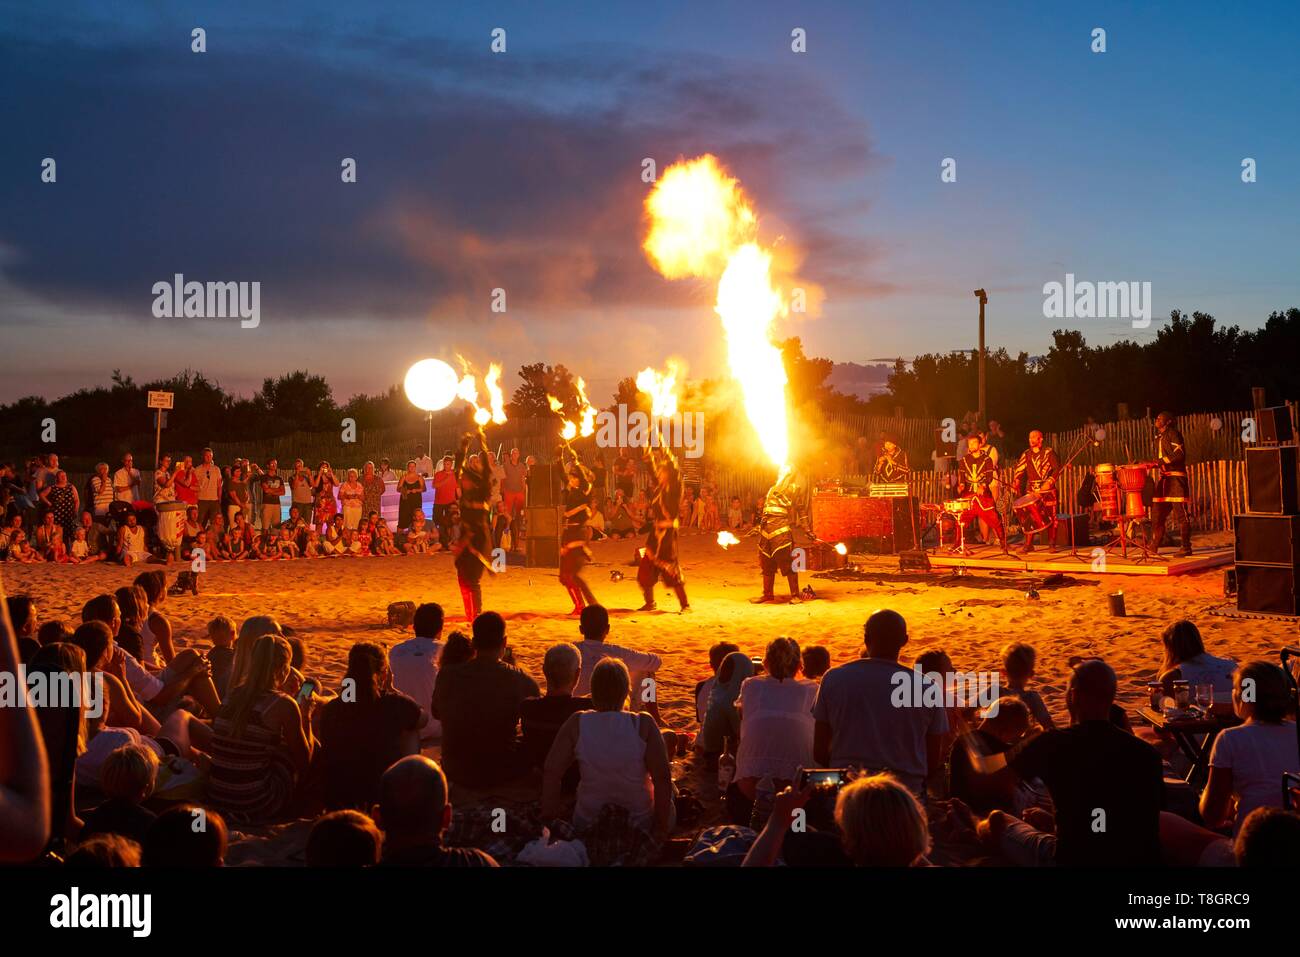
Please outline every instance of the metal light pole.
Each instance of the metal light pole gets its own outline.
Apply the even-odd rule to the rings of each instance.
[[[978,420],[981,426],[986,422],[986,380],[985,361],[986,357],[985,336],[985,306],[988,300],[986,291],[982,288],[973,291],[979,302],[978,365]]]

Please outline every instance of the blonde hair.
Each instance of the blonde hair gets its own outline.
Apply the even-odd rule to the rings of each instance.
[[[222,713],[231,721],[234,738],[241,738],[258,700],[265,694],[275,690],[277,674],[291,665],[292,650],[287,640],[280,635],[270,634],[255,639],[246,676],[232,693]]]
[[[153,792],[159,760],[155,752],[146,746],[137,744],[129,744],[117,748],[106,757],[101,773],[101,789],[109,798],[134,798],[143,791],[143,798],[147,799]]]
[[[1003,668],[1009,675],[1014,674],[1025,675],[1034,669],[1036,662],[1036,652],[1034,648],[1026,643],[1018,642],[1009,644],[1002,649]]]
[[[896,867],[911,866],[931,849],[926,812],[914,794],[890,774],[882,773],[856,779],[841,789],[835,807],[835,820],[841,831],[845,851],[857,866]]]

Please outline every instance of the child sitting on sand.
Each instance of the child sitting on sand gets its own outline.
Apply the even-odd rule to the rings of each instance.
[[[254,543],[253,556],[259,560],[268,561],[279,559],[278,541],[274,529],[263,532]]]
[[[359,525],[354,537],[360,548],[359,554],[365,555],[373,554],[373,542],[375,537],[374,522],[377,514],[372,511]]]
[[[711,676],[697,683],[694,690],[694,698],[696,705],[697,721],[702,727],[710,693],[717,683],[717,672],[727,655],[740,650],[738,645],[725,641],[714,644],[709,650],[709,660]]]
[[[324,553],[319,533],[315,528],[311,528],[307,533],[305,542],[303,548],[303,557],[310,558],[317,558],[324,557]]]
[[[1004,695],[1019,698],[1028,707],[1031,717],[1045,730],[1051,730],[1056,726],[1040,694],[1027,688],[1028,683],[1035,673],[1036,659],[1036,651],[1032,646],[1019,642],[1009,644],[1002,649],[1003,668],[1005,676],[1005,687],[1000,691]]]
[[[429,534],[422,509],[414,514],[403,548],[406,554],[425,554],[429,552]]]
[[[802,666],[805,678],[815,681],[820,681],[822,677],[831,668],[831,657],[828,647],[817,645],[804,648],[802,655]]]
[[[276,545],[278,557],[286,560],[300,557],[299,547],[294,539],[292,531],[287,525],[281,525]]]
[[[183,548],[182,555],[185,560],[192,561],[201,557],[203,561],[216,557],[211,551],[208,538],[208,531],[200,529],[188,548]]]
[[[727,514],[727,527],[732,530],[740,530],[745,526],[744,513],[741,502],[740,496],[732,496]]]
[[[364,554],[362,547],[353,529],[343,528],[340,544],[340,554],[350,557],[356,557]]]
[[[207,636],[213,647],[208,651],[207,656],[213,683],[223,700],[227,695],[229,679],[235,659],[234,644],[236,635],[234,623],[229,617],[222,615],[211,620],[207,627]]]
[[[76,564],[83,562],[89,557],[89,547],[86,538],[86,529],[79,527],[74,531],[74,539],[71,545],[67,560],[69,563]]]
[[[341,514],[334,514],[326,525],[322,543],[322,551],[327,556],[335,556],[343,554],[342,541],[343,524]]]
[[[156,818],[154,813],[141,806],[153,794],[159,763],[158,755],[145,744],[128,744],[116,748],[105,758],[101,773],[100,788],[108,799],[86,815],[81,835],[82,841],[97,834],[118,834],[137,842],[141,841]]]
[[[400,554],[393,539],[392,532],[388,527],[386,521],[380,518],[375,525],[375,536],[372,543],[372,553],[376,555],[395,556]]]

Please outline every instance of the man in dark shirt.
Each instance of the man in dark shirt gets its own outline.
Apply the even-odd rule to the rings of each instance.
[[[538,684],[530,677],[502,659],[506,652],[506,629],[504,619],[496,612],[481,612],[472,625],[473,660],[441,669],[436,679],[431,712],[443,725],[442,759],[449,777],[459,785],[477,788],[506,783],[528,771],[528,761],[516,737],[523,700],[541,694]]]
[[[563,642],[548,649],[543,660],[543,671],[546,681],[546,692],[545,696],[528,698],[521,705],[522,746],[530,766],[539,769],[543,768],[559,729],[573,713],[594,709],[590,696],[574,696],[573,691],[579,679],[582,661],[579,649],[571,643]],[[564,793],[573,793],[579,780],[576,762],[566,773],[563,780]]]
[[[436,763],[420,755],[412,755],[395,762],[381,777],[379,799],[374,815],[385,836],[380,866],[467,867],[496,867],[496,862],[489,854],[475,848],[445,848],[441,838],[452,820],[452,807],[449,802],[446,778]]]
[[[1159,818],[1163,803],[1162,759],[1153,747],[1112,723],[1111,714],[1117,683],[1114,671],[1104,662],[1094,658],[1079,665],[1070,679],[1067,702],[1074,723],[1067,729],[1049,731],[1028,740],[1007,754],[1007,765],[999,773],[1043,780],[1055,804],[1056,838],[1055,863],[1060,866],[1156,866],[1160,865]],[[1003,755],[990,758],[1001,765]]]

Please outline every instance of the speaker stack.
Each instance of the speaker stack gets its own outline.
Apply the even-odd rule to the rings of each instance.
[[[1300,573],[1300,455],[1294,441],[1289,408],[1282,406],[1257,411],[1257,425],[1261,444],[1246,449],[1246,513],[1234,516],[1235,568],[1238,610],[1286,616],[1300,616],[1300,598],[1296,595]]]
[[[558,568],[559,564],[561,528],[562,524],[558,480],[560,471],[555,465],[538,463],[530,469],[526,489],[525,520],[525,562],[528,567]]]

